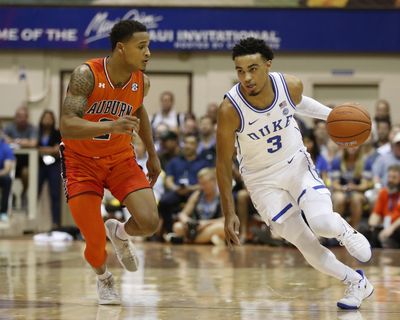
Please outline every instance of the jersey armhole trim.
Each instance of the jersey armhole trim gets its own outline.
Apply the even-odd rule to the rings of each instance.
[[[230,94],[229,92],[224,96],[229,99],[229,100],[232,104],[237,112],[240,118],[240,125],[238,129],[237,128],[237,132],[243,132],[244,126],[244,118],[241,110],[238,104],[237,103]]]
[[[296,106],[292,99],[290,95],[286,81],[282,73],[278,73],[278,74],[281,79],[283,86],[284,89],[287,97],[290,104],[293,108],[295,110],[297,110]]]

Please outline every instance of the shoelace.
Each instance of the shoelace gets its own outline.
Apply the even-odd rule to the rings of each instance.
[[[347,234],[347,231],[345,231],[345,232],[341,238],[340,238],[339,242],[340,246],[344,246],[344,241]]]
[[[107,296],[116,297],[117,295],[115,291],[114,293],[113,287],[113,283],[111,275],[109,278],[105,279],[100,281],[102,285],[103,288],[105,288],[105,292]]]
[[[340,240],[339,238],[339,244],[342,246],[346,245],[343,243],[345,242],[347,238],[353,234],[353,231],[351,230],[346,230],[343,234],[341,238]]]
[[[123,242],[123,248],[124,250],[128,250],[129,254],[130,252],[129,257],[133,260],[131,261],[135,261],[134,257],[135,255],[133,251],[132,251],[130,246],[128,242],[130,240],[127,240]]]
[[[356,290],[361,288],[361,281],[363,280],[361,280],[358,282],[352,283],[346,288],[345,293],[345,297],[351,296],[355,296],[355,294]]]

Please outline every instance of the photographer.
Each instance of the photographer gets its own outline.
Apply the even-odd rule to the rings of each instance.
[[[185,241],[200,244],[211,242],[216,245],[220,245],[224,244],[224,221],[221,215],[220,198],[216,182],[215,170],[211,168],[205,168],[200,170],[197,176],[200,189],[196,191],[190,196],[188,201],[178,216],[179,221],[173,225],[174,234],[171,240],[174,242],[183,242]]]
[[[369,218],[368,222],[370,229],[371,245],[381,246],[385,248],[400,248],[400,169],[400,165],[393,165],[388,168],[387,181],[387,187],[380,190],[374,209]]]

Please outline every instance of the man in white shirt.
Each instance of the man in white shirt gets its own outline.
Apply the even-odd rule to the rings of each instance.
[[[151,123],[153,130],[161,123],[168,125],[169,129],[178,133],[180,130],[184,122],[184,117],[185,117],[183,113],[178,113],[174,108],[174,97],[173,93],[169,91],[164,91],[166,92],[161,93],[160,100],[160,111],[154,114],[151,120]]]

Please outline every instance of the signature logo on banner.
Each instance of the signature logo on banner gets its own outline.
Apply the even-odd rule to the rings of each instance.
[[[123,17],[118,17],[114,19],[108,19],[109,12],[98,12],[92,19],[89,24],[84,33],[85,38],[85,43],[91,43],[98,40],[108,37],[113,25],[121,20],[136,20],[142,23],[149,29],[153,29],[158,27],[158,23],[163,20],[163,16],[157,15],[147,14],[136,9],[132,9],[126,13]]]

